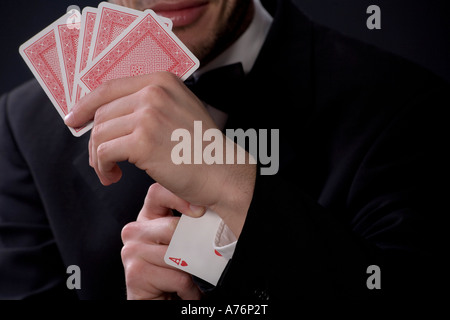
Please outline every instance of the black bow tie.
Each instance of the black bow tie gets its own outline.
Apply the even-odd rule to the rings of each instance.
[[[208,104],[229,114],[233,109],[234,101],[240,94],[245,74],[241,63],[235,63],[206,72],[195,79],[191,77],[185,81],[186,86],[200,99]]]

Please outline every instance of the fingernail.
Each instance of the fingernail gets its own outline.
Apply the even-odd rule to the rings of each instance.
[[[190,204],[190,206],[189,206],[192,213],[195,217],[199,217],[203,215],[205,213],[206,209],[206,208],[203,207]]]
[[[65,116],[64,121],[66,125],[69,125],[71,122],[73,118],[73,112],[71,112]]]

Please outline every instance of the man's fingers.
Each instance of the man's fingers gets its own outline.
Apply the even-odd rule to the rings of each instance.
[[[157,219],[130,223],[125,226],[122,231],[122,238],[124,245],[121,252],[121,256],[125,271],[128,299],[164,299],[170,297],[170,293],[175,293],[182,299],[201,299],[201,292],[192,280],[190,275],[166,264],[164,259],[170,239],[175,229],[179,218],[175,217],[165,217]]]
[[[97,109],[113,101],[137,92],[146,86],[157,83],[167,83],[167,81],[172,81],[177,78],[172,74],[168,72],[158,72],[152,74],[126,78],[117,79],[108,81],[102,84],[96,89],[81,99],[72,109],[70,113],[66,116],[65,121],[66,125],[73,128],[80,127],[89,121],[93,119]]]
[[[103,185],[109,185],[118,182],[121,177],[121,171],[117,163],[124,161],[130,161],[130,156],[135,152],[131,149],[133,144],[131,142],[132,135],[127,135],[101,143],[94,152],[96,155],[97,159],[92,158],[93,162],[98,162],[94,167],[100,180]]]
[[[199,217],[203,215],[206,210],[204,207],[191,205],[190,203],[180,198],[159,184],[155,183],[150,186],[149,190],[145,199],[144,205],[137,219],[137,221],[148,219],[153,219],[159,216],[166,216],[172,210],[176,210],[184,214],[194,217]]]
[[[105,104],[98,107],[94,115],[94,125],[105,122],[112,119],[122,117],[134,113],[135,102],[133,99],[129,99],[130,96],[125,96],[117,99],[111,102]]]
[[[168,245],[170,242],[179,220],[179,217],[169,216],[171,217],[165,217],[152,220],[145,220],[137,222],[131,222],[126,225],[122,230],[121,236],[123,241],[124,245],[134,242],[140,242],[148,244],[164,244]]]
[[[201,292],[194,282],[189,274],[181,271],[150,264],[142,259],[133,259],[132,261],[124,264],[126,278],[127,294],[127,298],[131,300],[160,299],[166,299],[169,293],[176,293],[181,299],[188,300],[199,300],[201,297]]]
[[[132,113],[118,118],[114,118],[105,122],[102,122],[95,125],[91,133],[89,148],[91,166],[97,167],[98,163],[97,158],[97,150],[99,146],[104,142],[110,141],[121,137],[126,136],[132,133],[134,129],[133,117]]]
[[[96,89],[81,99],[73,108],[69,114],[65,117],[65,125],[72,127],[80,127],[88,121],[93,119],[96,112],[100,107],[120,98],[131,94],[139,90],[142,85],[142,81],[141,77],[130,78],[125,78],[108,81],[102,84]]]

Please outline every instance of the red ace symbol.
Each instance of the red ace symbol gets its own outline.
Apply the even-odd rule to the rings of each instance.
[[[181,266],[185,267],[189,265],[185,262],[186,261],[179,259],[181,258],[177,258],[169,257],[169,259],[175,263],[175,264],[180,265],[180,261],[181,262]]]

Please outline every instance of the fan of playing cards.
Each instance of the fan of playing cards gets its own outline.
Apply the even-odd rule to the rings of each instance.
[[[138,11],[102,1],[98,8],[87,7],[81,12],[72,10],[43,30],[20,47],[20,53],[62,118],[64,118],[80,98],[97,88],[103,82],[114,79],[148,74],[159,71],[170,71],[183,80],[187,79],[199,66],[199,61],[177,37],[172,31],[172,20],[156,15],[152,10]],[[92,123],[82,128],[69,128],[74,136],[79,137],[91,129]]]
[[[82,12],[71,10],[20,47],[20,53],[62,118],[66,116],[74,105],[85,95],[95,89],[103,82],[114,79],[148,74],[159,71],[170,71],[183,80],[187,79],[199,66],[199,61],[176,36],[172,31],[172,20],[156,15],[152,10],[138,11],[102,1],[98,8],[86,7]],[[213,247],[216,232],[221,221],[218,215],[209,210],[202,218],[196,219],[183,216],[172,239],[165,258],[167,264],[195,275],[215,285],[228,262]],[[82,128],[69,128],[74,136],[79,137],[92,128],[92,123]]]

